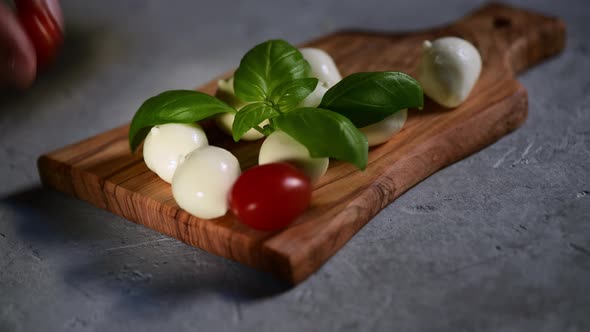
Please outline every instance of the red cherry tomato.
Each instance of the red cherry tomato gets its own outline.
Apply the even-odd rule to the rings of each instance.
[[[231,209],[241,222],[253,228],[260,230],[275,230],[285,227],[293,221],[310,205],[312,186],[308,177],[295,167],[285,163],[274,163],[254,167],[243,172],[233,186],[229,197]]]
[[[21,24],[32,42],[35,49],[37,61],[37,68],[42,69],[52,62],[55,58],[58,50],[63,42],[63,36],[62,31],[58,23],[52,16],[47,8],[37,1],[31,0],[16,0],[17,15]]]

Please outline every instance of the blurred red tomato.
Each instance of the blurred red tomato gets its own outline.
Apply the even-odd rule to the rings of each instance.
[[[294,166],[284,163],[272,163],[251,168],[242,173],[233,186],[229,198],[232,211],[241,222],[255,229],[268,231],[281,229],[287,226],[306,210],[310,203],[312,192],[312,186],[308,177]]]
[[[63,34],[60,26],[50,13],[48,8],[37,1],[31,0],[18,0],[16,3],[17,15],[21,24],[29,37],[35,49],[37,60],[37,66],[38,70],[44,68],[54,60],[63,41]]]

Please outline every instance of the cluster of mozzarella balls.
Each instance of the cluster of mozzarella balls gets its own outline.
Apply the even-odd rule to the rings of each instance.
[[[225,215],[229,207],[228,194],[241,172],[237,158],[225,149],[209,145],[206,134],[198,124],[172,124],[153,126],[144,143],[143,152],[145,164],[161,178],[172,185],[173,196],[180,207],[199,218],[210,219]],[[456,107],[466,99],[479,75],[481,68],[481,60],[475,47],[461,38],[447,37],[431,42],[425,42],[419,80],[426,94],[441,105],[448,107]],[[329,162],[329,158],[311,158],[307,148],[282,131],[275,131],[267,137],[261,146],[258,161],[260,165],[279,162],[289,162],[297,167],[310,178],[312,183],[316,183],[327,170]],[[318,107],[326,91],[339,82],[342,78],[332,58],[323,50],[311,48],[304,48],[300,50],[304,58],[310,63],[313,75],[319,81],[315,90],[301,102],[300,107]],[[387,142],[391,137],[402,129],[407,117],[407,109],[399,111],[379,122],[360,129],[366,136],[370,147]],[[219,81],[216,96],[238,110],[247,104],[236,98],[233,87],[233,78]],[[230,112],[217,116],[216,121],[220,128],[230,135],[235,115]],[[241,139],[250,141],[262,139],[264,135],[251,128]]]

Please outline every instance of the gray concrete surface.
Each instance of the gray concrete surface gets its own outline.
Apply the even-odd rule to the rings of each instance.
[[[41,154],[129,121],[140,101],[164,89],[193,87],[236,65],[242,53],[254,43],[276,36],[297,43],[345,27],[396,31],[418,29],[451,21],[481,5],[483,1],[322,1],[70,1],[62,1],[68,26],[67,44],[60,62],[24,93],[4,92],[0,101],[0,331],[308,331],[590,331],[590,38],[589,1],[513,1],[519,5],[562,17],[568,24],[568,46],[564,53],[519,77],[530,93],[530,114],[525,126],[488,148],[433,175],[386,208],[321,269],[301,285],[292,288],[268,276],[194,248],[69,197],[40,187],[34,161]]]

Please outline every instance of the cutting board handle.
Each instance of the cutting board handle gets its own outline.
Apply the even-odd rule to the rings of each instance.
[[[482,54],[500,52],[494,56],[500,55],[505,65],[515,74],[519,73],[549,57],[558,53],[564,48],[566,40],[566,28],[564,22],[557,18],[535,13],[529,11],[500,4],[489,4],[445,29],[448,34],[448,28],[457,31],[457,35],[472,41]],[[491,59],[491,54],[486,58]]]

